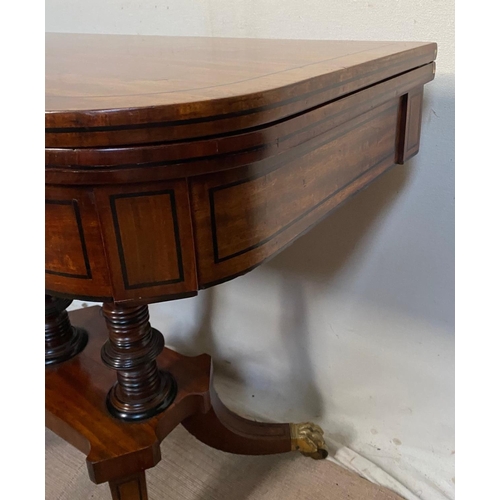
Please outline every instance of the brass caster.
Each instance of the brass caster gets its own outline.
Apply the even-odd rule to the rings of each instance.
[[[328,456],[328,451],[324,439],[324,432],[318,425],[308,422],[295,424],[290,423],[291,447],[292,451],[298,451],[303,455],[315,459],[315,460],[324,459]]]

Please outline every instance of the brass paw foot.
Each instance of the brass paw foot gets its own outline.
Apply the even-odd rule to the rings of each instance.
[[[325,459],[328,455],[328,453],[324,439],[324,432],[319,426],[313,423],[307,422],[306,423],[290,424],[291,446],[292,451],[299,451],[305,456],[307,456],[317,460],[320,459]]]

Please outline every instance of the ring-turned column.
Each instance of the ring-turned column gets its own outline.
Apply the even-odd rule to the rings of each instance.
[[[50,365],[63,362],[73,357],[83,350],[87,343],[88,339],[86,331],[81,328],[75,327],[71,325],[66,309],[72,302],[72,300],[54,297],[50,295],[45,295],[45,364]]]
[[[103,306],[103,313],[108,327],[109,339],[102,348],[101,355],[103,362],[109,367],[117,371],[117,381],[108,394],[107,401],[107,408],[113,416],[125,420],[141,420],[149,418],[166,409],[174,400],[176,393],[176,382],[170,374],[159,370],[156,361],[157,356],[161,353],[164,347],[164,338],[160,332],[152,328],[149,322],[149,314],[147,305],[130,307],[106,302]]]

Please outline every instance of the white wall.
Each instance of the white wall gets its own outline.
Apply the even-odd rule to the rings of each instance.
[[[338,450],[337,459],[378,481],[390,484],[391,479],[371,471],[363,457],[378,465],[406,487],[392,484],[408,498],[436,499],[453,497],[454,343],[453,331],[454,308],[454,2],[450,0],[369,0],[365,1],[299,0],[197,0],[107,0],[46,0],[46,31],[285,38],[437,41],[438,49],[436,80],[426,86],[420,154],[403,167],[396,167],[267,264],[245,276],[189,299],[150,307],[154,324],[166,334],[167,344],[187,353],[210,352],[217,361],[217,387],[228,403],[241,412],[275,420],[315,420],[325,428],[330,445]]]

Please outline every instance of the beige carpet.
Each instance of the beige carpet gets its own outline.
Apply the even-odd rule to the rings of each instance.
[[[399,496],[364,479],[328,461],[315,461],[292,453],[283,455],[252,457],[233,455],[214,450],[200,443],[179,426],[162,444],[162,460],[156,467],[146,472],[150,500],[357,500],[402,500]],[[84,455],[47,429],[46,434],[46,500],[111,500],[108,484],[96,485],[88,479]]]

